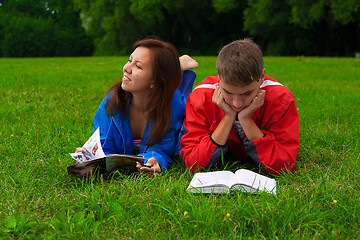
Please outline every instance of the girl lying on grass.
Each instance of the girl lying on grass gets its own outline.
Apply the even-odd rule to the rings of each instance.
[[[95,130],[100,126],[100,138],[102,147],[105,154],[131,154],[145,157],[144,166],[137,162],[137,169],[141,172],[162,172],[171,166],[174,155],[180,152],[179,135],[185,114],[185,103],[187,95],[191,92],[196,75],[191,71],[184,71],[197,67],[198,63],[193,59],[186,55],[179,58],[177,51],[174,46],[169,43],[155,39],[144,39],[134,43],[134,49],[123,69],[123,76],[122,80],[110,88],[106,96],[101,103],[96,113],[93,124]],[[84,148],[77,148],[76,152],[84,152]],[[179,89],[180,81],[182,87]]]

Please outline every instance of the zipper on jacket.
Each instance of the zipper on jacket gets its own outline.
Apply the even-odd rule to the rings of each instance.
[[[112,119],[116,127],[119,131],[121,135],[123,142],[123,147],[124,151],[123,154],[127,153],[126,152],[126,147],[124,146],[126,146],[124,137],[121,130],[120,129],[117,124],[113,117],[112,118]]]

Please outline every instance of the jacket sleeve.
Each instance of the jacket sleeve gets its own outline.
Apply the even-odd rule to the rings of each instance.
[[[162,171],[166,171],[172,165],[173,161],[174,154],[178,153],[179,149],[179,137],[181,128],[183,124],[183,120],[185,116],[185,99],[178,89],[174,95],[171,108],[172,114],[172,118],[169,131],[163,136],[160,142],[150,147],[146,147],[145,152],[139,155],[145,156],[145,162],[152,157],[156,158],[162,170]],[[148,129],[145,130],[147,133]]]
[[[106,104],[108,97],[105,97],[102,101],[95,115],[93,123],[93,131],[94,133],[99,126],[100,128],[100,139],[103,150],[106,155],[110,154],[114,154],[118,152],[116,152],[115,143],[113,135],[111,131],[112,120],[111,116],[108,116],[105,109]]]
[[[149,158],[154,157],[158,162],[163,172],[169,169],[173,162],[172,158],[174,155],[178,142],[178,137],[180,129],[172,129],[163,137],[159,143],[150,147],[146,147],[146,150],[142,153],[138,154],[138,156],[144,156],[145,160],[145,164]]]
[[[187,101],[186,106],[186,116],[184,121],[184,125],[186,132],[182,137],[180,142],[182,147],[180,154],[183,160],[183,163],[185,167],[193,171],[207,167],[208,165],[218,161],[219,158],[221,158],[221,152],[223,152],[227,149],[217,145],[211,140],[210,136],[214,130],[212,124],[207,121],[207,117],[205,113],[201,108],[195,107],[198,105],[193,103],[192,95],[190,95]]]
[[[287,171],[293,171],[294,169],[296,158],[300,144],[299,141],[299,117],[293,96],[287,99],[282,99],[282,104],[274,111],[266,125],[260,124],[260,128],[265,135],[263,138],[254,140],[254,141],[245,143],[245,150],[254,163],[261,165],[267,172],[274,174],[280,174]]]

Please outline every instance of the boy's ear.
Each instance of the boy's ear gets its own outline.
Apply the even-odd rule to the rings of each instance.
[[[263,69],[263,70],[260,77],[260,85],[263,84],[263,83],[265,79],[266,73],[266,69]]]
[[[222,83],[222,80],[220,76],[218,75],[217,75],[220,83],[221,81]]]

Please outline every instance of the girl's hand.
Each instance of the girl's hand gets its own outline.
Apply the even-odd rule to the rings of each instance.
[[[153,173],[157,172],[159,173],[161,172],[161,168],[157,160],[153,157],[149,159],[148,160],[143,166],[138,162],[137,161],[136,167],[137,167],[139,172],[144,173]]]
[[[75,151],[76,153],[81,152],[85,153],[87,151],[83,148],[80,147],[75,149],[77,150]]]

